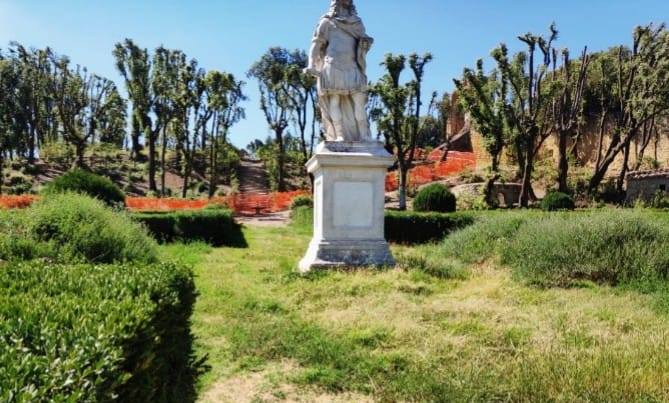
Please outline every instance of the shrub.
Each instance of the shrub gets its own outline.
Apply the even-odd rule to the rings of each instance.
[[[224,246],[242,247],[246,246],[240,225],[235,222],[230,210],[214,209],[205,209],[205,210],[164,213],[140,213],[131,215],[135,220],[144,225],[153,236],[160,242],[168,243],[178,241],[189,242],[200,241],[205,242],[213,246]]]
[[[417,244],[438,241],[442,239],[452,232],[470,225],[474,223],[474,218],[471,214],[463,213],[453,213],[449,214],[437,213],[390,212],[386,212],[385,223],[385,231],[386,239],[390,242],[404,244]]]
[[[542,201],[540,206],[542,210],[547,211],[575,210],[575,204],[573,198],[569,195],[561,192],[557,192],[549,192]]]
[[[195,299],[195,289],[191,271],[181,266],[170,264],[141,267],[120,265],[116,266],[54,266],[41,262],[7,264],[0,271],[0,349],[0,401],[68,401],[185,402],[195,400],[194,383],[200,365],[194,360],[189,322]]]
[[[448,256],[469,264],[482,262],[497,255],[499,251],[527,220],[534,216],[534,214],[528,213],[504,212],[506,213],[493,213],[480,219],[473,225],[454,233],[444,240],[441,247]]]
[[[668,193],[664,191],[657,191],[654,195],[650,202],[650,207],[658,209],[669,209],[669,193]]]
[[[433,184],[427,186],[419,191],[413,202],[413,207],[416,212],[454,212],[456,209],[456,198],[445,185],[439,184]]]
[[[669,272],[669,228],[650,213],[638,212],[603,211],[589,214],[564,214],[536,219],[520,227],[518,231],[500,251],[502,262],[512,267],[517,275],[531,283],[543,286],[569,286],[584,280],[613,285],[660,279],[665,280]]]
[[[294,198],[291,204],[291,210],[294,210],[301,207],[308,207],[312,208],[313,206],[313,201],[312,197],[306,196],[299,196],[295,198]]]
[[[385,215],[385,237],[389,242],[409,245],[425,243],[441,240],[451,232],[470,225],[474,222],[474,216],[466,213],[453,213],[449,214],[435,213],[395,212],[388,211]],[[307,207],[301,207],[292,211],[291,216],[292,225],[298,230],[308,232],[312,230],[313,222],[313,210]]]
[[[111,206],[124,206],[125,202],[125,197],[123,193],[112,181],[107,178],[99,176],[84,170],[77,169],[66,173],[55,179],[47,186],[45,190],[47,194],[70,192],[84,194],[98,199]]]
[[[84,261],[94,263],[134,262],[149,263],[157,260],[157,246],[142,227],[124,213],[116,212],[109,209],[100,201],[81,195],[67,193],[52,195],[36,203],[28,209],[14,214],[23,215],[22,229],[13,233],[10,237],[27,239],[37,244],[44,254],[46,249],[51,250],[51,257],[61,262],[79,262]],[[0,258],[8,260],[14,257],[0,255]]]

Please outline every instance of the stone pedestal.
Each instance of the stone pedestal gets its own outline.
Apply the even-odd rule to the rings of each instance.
[[[314,175],[314,236],[306,255],[299,264],[299,269],[302,273],[320,269],[368,266],[391,266],[395,263],[384,235],[385,180],[388,167],[392,165],[394,159],[383,147],[382,143],[332,142],[326,141],[319,145],[314,156],[307,164],[308,171]]]

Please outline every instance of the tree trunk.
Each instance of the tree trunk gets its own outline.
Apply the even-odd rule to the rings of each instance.
[[[166,159],[167,139],[166,135],[167,127],[168,126],[164,126],[162,132],[162,138],[161,161],[161,193],[162,197],[166,197]]]
[[[559,132],[559,152],[558,175],[558,191],[564,193],[568,193],[568,170],[569,170],[567,146],[568,138],[568,132]]]
[[[277,163],[278,175],[277,182],[278,191],[281,192],[285,191],[285,161],[283,137],[283,130],[276,130],[276,140],[278,149],[277,152]]]
[[[496,182],[500,177],[499,172],[499,156],[492,156],[491,173],[490,177],[486,183],[484,190],[484,195],[486,202],[488,206],[492,207],[496,205],[496,201],[494,200],[493,193],[494,186]]]
[[[521,208],[527,208],[529,205],[530,197],[533,192],[531,188],[531,177],[533,169],[533,162],[534,156],[529,151],[525,158],[525,166],[523,171],[521,191],[519,203]]]
[[[0,194],[1,196],[3,191],[4,175],[4,155],[2,151],[0,151]]]
[[[628,171],[629,164],[629,160],[631,149],[631,144],[627,144],[624,149],[624,155],[622,167],[617,180],[616,187],[617,192],[622,195],[624,187],[625,179],[626,175]]]
[[[408,169],[405,168],[404,164],[399,164],[399,186],[398,190],[399,206],[399,211],[407,211],[407,198],[408,176]]]
[[[210,177],[209,194],[209,198],[213,198],[215,194],[216,187],[218,186],[218,169],[217,165],[218,155],[218,142],[215,137],[211,139],[210,146]]]
[[[158,191],[155,178],[156,174],[156,136],[152,130],[148,129],[147,130],[146,136],[148,140],[149,152],[149,174],[148,172],[149,180],[149,190],[152,192],[156,192]]]
[[[132,143],[131,158],[134,160],[139,160],[141,155],[141,143],[140,145],[141,129],[139,123],[139,121],[136,116],[133,116],[132,123],[132,130],[131,139]]]
[[[76,143],[75,147],[76,151],[76,158],[74,166],[76,168],[84,168],[85,166],[85,150],[86,146],[84,141],[81,141]]]
[[[28,148],[28,163],[32,165],[35,161],[36,138],[35,128],[31,125]]]

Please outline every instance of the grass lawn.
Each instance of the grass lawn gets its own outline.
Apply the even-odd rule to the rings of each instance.
[[[308,245],[310,233],[298,227],[244,229],[249,247],[242,249],[176,245],[163,247],[162,254],[194,264],[200,294],[193,322],[200,355],[208,355],[209,371],[202,377],[199,387],[202,401],[399,401],[669,401],[669,315],[658,306],[656,297],[622,289],[586,284],[576,289],[543,289],[526,286],[512,278],[511,271],[491,261],[471,266],[461,279],[441,279],[409,267],[388,271],[330,272],[301,277],[292,271]],[[404,247],[393,247],[397,256],[410,251]]]

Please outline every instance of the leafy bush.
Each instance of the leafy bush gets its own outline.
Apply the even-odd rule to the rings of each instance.
[[[291,210],[294,210],[301,207],[308,207],[312,208],[313,206],[313,201],[312,197],[306,196],[299,196],[295,198],[294,198],[291,204]]]
[[[125,196],[121,190],[109,179],[80,169],[76,169],[68,172],[57,178],[48,185],[45,190],[47,194],[70,192],[84,194],[98,199],[111,206],[124,206],[125,202]]]
[[[470,225],[474,223],[474,218],[471,214],[463,213],[453,213],[449,214],[437,213],[390,212],[386,212],[385,223],[385,231],[386,239],[390,242],[404,244],[417,244],[438,241],[442,239],[452,232]]]
[[[124,214],[107,209],[102,202],[78,194],[56,194],[39,201],[26,210],[12,212],[5,225],[0,225],[0,259],[5,260],[27,259],[45,257],[65,263],[74,262],[109,263],[122,262],[132,262],[151,263],[157,261],[157,246],[142,227]]]
[[[454,212],[456,209],[456,198],[445,185],[439,184],[433,184],[427,186],[419,191],[413,202],[413,207],[416,212]]]
[[[589,213],[513,213],[495,214],[480,220],[475,224],[450,236],[439,246],[444,256],[466,264],[479,263],[491,258],[499,258],[501,264],[509,266],[517,277],[531,284],[543,286],[570,286],[586,281],[615,285],[622,284],[653,283],[656,279],[664,282],[669,275],[669,219],[659,214],[653,214],[646,211],[601,210]]]
[[[246,243],[242,234],[240,225],[235,222],[230,210],[214,209],[207,209],[196,211],[186,211],[167,213],[139,213],[132,216],[134,220],[144,225],[157,241],[166,243],[178,241],[190,242],[195,241],[202,241],[214,246],[222,246],[245,247]]]
[[[565,214],[533,220],[520,227],[518,231],[500,251],[502,262],[512,267],[517,275],[531,283],[546,286],[570,286],[582,280],[611,284],[629,283],[659,279],[666,280],[669,273],[669,228],[647,212],[635,212],[607,211],[587,214]]]
[[[512,238],[517,231],[525,222],[537,214],[531,213],[504,212],[506,213],[494,213],[483,217],[477,220],[475,224],[454,233],[444,240],[441,246],[447,256],[457,259],[467,264],[480,263],[498,254],[500,249],[504,247],[508,239]]]
[[[54,266],[41,262],[7,264],[0,271],[0,375],[0,401],[62,401],[187,402],[195,399],[194,383],[200,364],[194,360],[189,322],[195,300],[195,289],[191,271],[181,266],[169,264],[144,267],[128,266]]]
[[[650,207],[658,209],[669,209],[669,194],[665,191],[657,191],[654,195],[650,202]]]
[[[541,202],[541,209],[545,211],[552,211],[571,210],[575,210],[575,204],[573,198],[569,195],[561,192],[557,192],[549,192]]]

